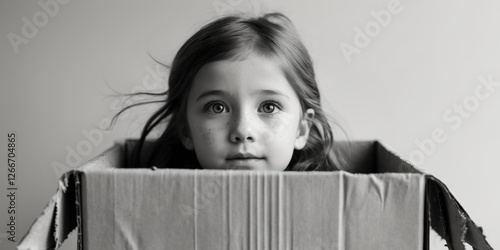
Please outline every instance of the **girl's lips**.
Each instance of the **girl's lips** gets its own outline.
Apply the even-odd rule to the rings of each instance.
[[[259,163],[263,161],[263,158],[234,158],[232,159],[227,159],[228,164],[228,168],[233,169],[247,169],[251,170],[252,169],[258,169],[262,167]]]
[[[250,153],[236,153],[238,154],[234,154],[228,157],[227,160],[233,161],[234,160],[258,160],[265,159],[262,157],[258,157]]]
[[[261,164],[259,163],[264,160],[264,157],[258,157],[250,153],[238,153],[230,156],[226,159],[228,163],[229,168],[234,169],[258,169]]]
[[[241,163],[246,162],[244,163],[249,162],[254,162],[256,161],[263,160],[263,158],[234,158],[232,159],[227,159],[228,161],[233,162],[243,162]]]

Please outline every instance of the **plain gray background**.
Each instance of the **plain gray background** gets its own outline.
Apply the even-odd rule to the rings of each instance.
[[[143,82],[154,83],[152,73],[157,67],[148,54],[168,64],[184,41],[204,24],[221,14],[239,10],[257,14],[268,11],[281,11],[292,19],[313,59],[326,110],[339,122],[352,139],[378,139],[403,157],[416,163],[419,167],[441,179],[450,189],[476,223],[483,227],[490,243],[500,247],[500,214],[499,183],[498,178],[500,138],[500,86],[495,86],[487,91],[480,79],[500,82],[500,14],[500,2],[491,0],[477,2],[463,1],[399,0],[312,1],[256,0],[122,1],[41,0],[37,1],[1,1],[0,6],[0,127],[0,221],[2,226],[7,224],[7,132],[17,132],[17,242],[21,239],[36,217],[40,214],[58,185],[58,178],[62,171],[74,168],[112,145],[115,140],[135,135],[152,108],[139,108],[123,117],[112,132],[100,129],[119,108],[117,99],[105,98],[115,90],[125,94],[144,87],[164,89],[164,86],[143,85]],[[1,249],[14,248],[6,239],[6,226],[0,228]],[[433,235],[431,242],[432,249],[445,249],[443,241]],[[346,58],[341,47],[356,46],[356,52]],[[382,26],[375,13],[386,13],[391,10],[390,19],[386,18]],[[61,249],[75,249],[75,235]],[[367,29],[371,35],[355,42]],[[49,2],[54,3],[49,10],[42,6]],[[418,146],[423,143],[427,149]]]

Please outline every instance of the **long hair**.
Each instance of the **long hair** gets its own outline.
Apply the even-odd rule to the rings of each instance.
[[[170,73],[168,81],[168,90],[162,93],[150,94],[165,96],[164,104],[149,119],[145,125],[140,138],[135,147],[131,164],[135,166],[156,166],[160,168],[201,168],[194,151],[185,149],[180,139],[181,134],[185,135],[189,134],[186,115],[187,98],[193,79],[201,67],[212,62],[226,60],[240,60],[252,53],[277,62],[283,71],[288,81],[296,92],[299,98],[302,110],[313,109],[315,114],[311,121],[311,127],[308,140],[303,150],[294,150],[291,161],[285,170],[303,171],[322,170],[338,170],[340,162],[333,150],[334,139],[331,127],[322,109],[320,96],[311,59],[308,52],[301,41],[291,21],[284,15],[280,13],[270,13],[259,17],[247,17],[240,15],[233,15],[220,18],[204,26],[184,43],[177,53],[170,67]],[[148,150],[144,150],[146,139],[153,129],[166,121],[167,125],[163,133],[148,146]],[[122,112],[135,105],[131,105],[125,108]]]

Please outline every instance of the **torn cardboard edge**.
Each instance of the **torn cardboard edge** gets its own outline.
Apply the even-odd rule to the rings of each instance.
[[[493,249],[486,240],[482,230],[476,225],[444,184],[440,180],[417,169],[377,141],[356,141],[358,142],[340,143],[340,152],[346,153],[348,160],[357,160],[366,161],[359,164],[352,164],[358,166],[369,166],[368,168],[348,169],[347,172],[364,174],[375,173],[416,173],[425,174],[427,179],[426,192],[430,223],[432,227],[446,242],[449,249],[460,250],[465,250],[464,241],[476,249]],[[78,227],[78,243],[81,248],[81,237],[82,227],[79,199],[76,195],[76,189],[78,178],[74,179],[81,171],[99,167],[121,166],[125,160],[124,152],[126,148],[123,143],[116,143],[115,145],[76,170],[72,170],[64,174],[60,180],[60,185],[41,215],[35,221],[16,249],[20,250],[49,249],[59,248],[73,230]],[[356,144],[358,151],[350,151],[350,144]],[[361,154],[367,154],[369,157],[354,157]],[[102,157],[109,154],[115,157]],[[395,168],[388,168],[391,166],[398,166]]]
[[[464,241],[476,249],[493,249],[486,240],[482,231],[472,220],[465,210],[450,192],[446,185],[437,178],[426,173],[427,179],[427,203],[429,211],[429,218],[431,226],[446,242],[449,249],[460,250],[465,250]],[[380,168],[377,172],[381,173],[385,172],[416,173],[426,174],[422,171],[417,169],[393,151],[383,146],[380,142],[375,141],[376,152],[376,157],[385,156],[391,159],[376,159],[379,164],[385,161],[393,161],[397,159],[399,162],[397,169],[386,169]]]
[[[115,145],[87,162],[81,166],[76,170],[71,170],[65,173],[60,177],[58,189],[52,197],[42,213],[34,222],[26,234],[20,242],[17,249],[35,250],[42,249],[56,249],[60,248],[62,244],[68,237],[71,232],[77,229],[79,218],[77,218],[78,204],[75,196],[76,192],[75,176],[79,171],[97,168],[96,166],[105,167],[110,167],[116,164],[118,165],[122,163],[121,159],[123,154],[120,143],[116,143]],[[102,157],[105,155],[110,155],[113,157]]]

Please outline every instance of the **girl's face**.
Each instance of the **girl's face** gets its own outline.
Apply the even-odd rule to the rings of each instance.
[[[294,149],[300,150],[305,146],[309,133],[310,121],[305,119],[314,117],[314,111],[310,108],[303,114],[298,97],[277,63],[251,54],[245,60],[235,61],[219,61],[207,64],[202,67],[194,78],[187,100],[187,118],[190,135],[180,136],[185,147],[190,150],[194,149],[198,160],[202,167],[208,169],[242,169],[265,170],[284,170],[290,162]]]

